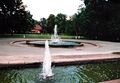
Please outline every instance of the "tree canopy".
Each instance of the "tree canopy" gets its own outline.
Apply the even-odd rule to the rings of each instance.
[[[56,23],[58,26],[58,33],[60,34],[79,35],[85,36],[89,38],[96,39],[107,40],[116,41],[120,41],[120,9],[120,0],[84,0],[85,7],[83,8],[81,8],[81,4],[77,12],[69,19],[66,18],[68,17],[64,14],[60,13],[56,15],[50,14],[48,18],[42,18],[40,21],[40,22],[33,19],[32,20],[32,16],[29,11],[25,11],[25,4],[24,6],[22,0],[0,0],[0,33],[24,33],[31,30],[31,29],[34,25],[35,24],[40,24],[42,27],[42,33],[47,33],[51,34],[53,33],[53,29]]]
[[[66,27],[66,22],[67,18],[66,20],[66,15],[61,13],[57,14],[56,16],[52,14],[51,13],[47,19],[43,18],[41,19],[40,24],[43,28],[43,32],[45,32],[51,34],[53,33],[53,30],[56,23],[58,27],[58,31],[60,34],[65,33],[66,29],[65,31]]]
[[[23,4],[22,0],[0,0],[0,29],[1,27],[0,33],[24,33],[30,29],[30,27],[34,26],[33,25],[32,20],[32,16],[29,11],[25,11],[25,6]]]
[[[80,34],[85,35],[83,36],[88,36],[90,38],[96,39],[109,40],[116,41],[120,41],[120,33],[119,35],[120,29],[120,1],[118,0],[84,0],[84,2],[86,7],[85,9],[81,9],[83,10],[77,14],[76,15],[73,22],[75,22],[75,26],[77,27],[76,29],[79,33]]]

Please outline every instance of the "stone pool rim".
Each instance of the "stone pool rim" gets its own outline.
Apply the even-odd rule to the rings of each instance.
[[[86,64],[96,63],[107,62],[120,61],[120,56],[115,54],[95,54],[91,55],[85,55],[81,56],[83,55],[79,56],[74,55],[72,56],[60,56],[62,55],[56,56],[52,56],[52,65],[59,66],[75,65]],[[28,62],[23,60],[19,61],[17,61],[11,62],[7,61],[9,62],[6,61],[4,64],[4,62],[0,62],[0,69],[7,68],[19,68],[24,67],[22,68],[33,67],[40,67],[41,63],[42,65],[42,59],[41,61],[37,61],[33,60],[32,62],[32,60]]]

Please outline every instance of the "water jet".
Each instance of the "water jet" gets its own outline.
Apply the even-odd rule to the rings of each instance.
[[[52,65],[51,56],[49,48],[49,45],[47,39],[45,42],[45,50],[43,62],[42,69],[42,74],[41,75],[43,76],[44,80],[45,78],[53,76],[51,65]]]

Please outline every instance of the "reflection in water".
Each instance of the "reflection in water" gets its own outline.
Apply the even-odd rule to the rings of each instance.
[[[75,66],[67,66],[55,67],[53,70],[54,74],[55,74],[54,76],[50,78],[44,79],[39,78],[39,74],[41,70],[41,68],[37,68],[21,69],[4,70],[0,70],[0,83],[95,83],[106,80],[110,80],[120,78],[120,63],[118,62],[111,62],[113,63],[95,64],[90,64]]]

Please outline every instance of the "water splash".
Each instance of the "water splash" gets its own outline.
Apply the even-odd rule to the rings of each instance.
[[[41,74],[43,77],[43,79],[47,79],[45,78],[49,77],[53,76],[51,65],[52,65],[51,57],[49,47],[48,40],[46,40],[45,45],[45,53],[43,61],[42,70],[42,74]]]
[[[57,25],[55,25],[54,29],[54,33],[51,37],[51,42],[55,43],[59,43],[61,41],[59,35],[58,37],[57,29]]]

